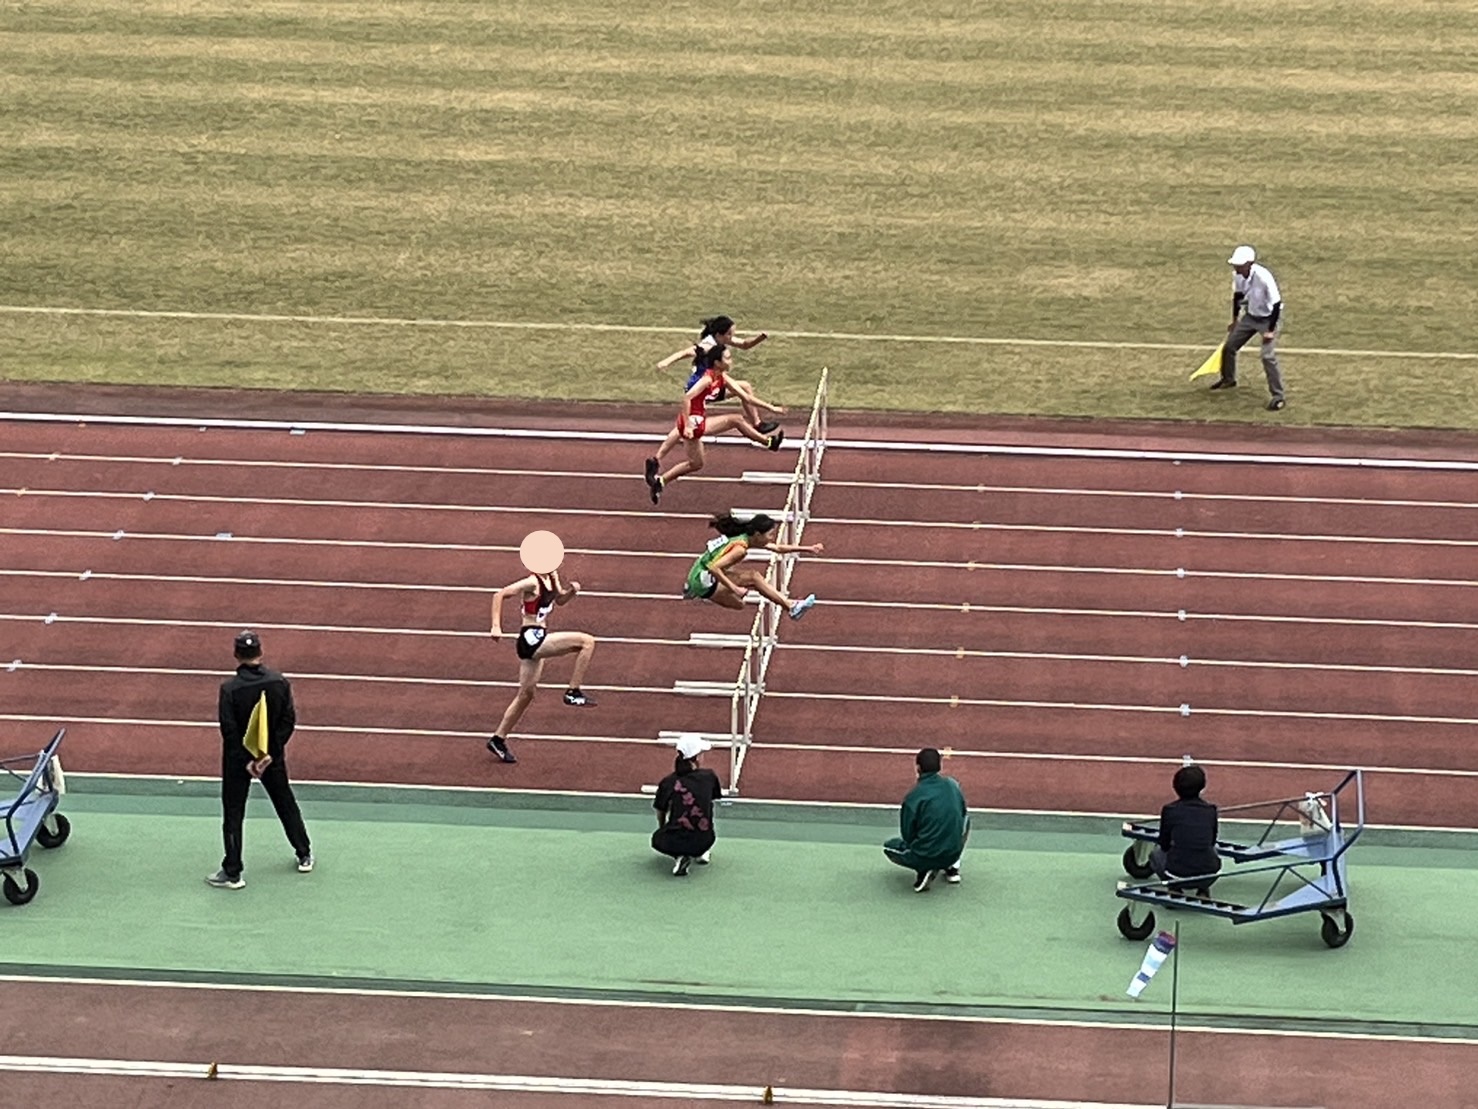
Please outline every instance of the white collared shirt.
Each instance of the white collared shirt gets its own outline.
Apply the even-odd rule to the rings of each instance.
[[[1270,316],[1275,305],[1280,304],[1281,296],[1276,281],[1270,271],[1259,263],[1253,263],[1246,278],[1239,274],[1233,273],[1233,292],[1245,298],[1246,314],[1261,318]]]

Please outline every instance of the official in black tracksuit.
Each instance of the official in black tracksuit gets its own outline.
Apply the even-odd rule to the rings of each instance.
[[[219,725],[223,742],[222,785],[224,856],[220,871],[206,880],[219,888],[239,889],[243,887],[242,833],[245,810],[252,779],[260,777],[297,858],[298,871],[310,872],[314,865],[310,841],[287,774],[284,749],[296,726],[296,713],[289,681],[280,673],[263,665],[261,641],[255,632],[244,631],[235,638],[234,654],[238,662],[236,674],[221,685],[219,697]],[[258,761],[243,744],[252,712],[264,692],[267,700],[268,753]]]

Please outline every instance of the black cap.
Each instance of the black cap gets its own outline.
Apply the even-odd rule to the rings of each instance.
[[[252,630],[243,630],[236,637],[234,643],[234,652],[237,658],[252,658],[261,655],[261,642],[259,636]]]

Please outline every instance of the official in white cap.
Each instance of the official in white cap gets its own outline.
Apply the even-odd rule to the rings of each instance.
[[[714,822],[714,803],[724,795],[719,779],[713,771],[700,766],[701,755],[712,748],[711,744],[695,735],[684,735],[678,740],[674,771],[659,782],[654,803],[658,827],[651,840],[654,851],[674,859],[673,876],[686,877],[692,864],[708,865],[716,836]]]
[[[1232,320],[1228,327],[1228,337],[1223,346],[1220,377],[1211,387],[1212,391],[1236,387],[1236,354],[1255,335],[1261,335],[1261,358],[1271,397],[1266,407],[1271,412],[1285,408],[1285,393],[1276,347],[1283,305],[1278,285],[1271,271],[1256,261],[1256,252],[1251,245],[1239,245],[1227,260],[1234,270],[1233,283]]]

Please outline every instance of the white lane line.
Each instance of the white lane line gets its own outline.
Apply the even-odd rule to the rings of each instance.
[[[1201,667],[1297,670],[1336,672],[1478,677],[1478,669],[1279,660],[1235,659],[1184,656],[1159,656],[953,648],[927,648],[869,645],[786,642],[776,647],[787,653],[882,655],[936,659],[1012,660],[1156,665],[1182,668]],[[128,626],[148,628],[189,628],[216,631],[237,627],[234,623],[220,621],[67,615],[55,612],[47,614],[0,613],[0,622],[90,626]],[[489,632],[451,629],[257,622],[251,626],[260,630],[296,631],[317,634],[350,634],[489,640]],[[694,648],[692,640],[608,635],[598,635],[600,642],[640,646]]]
[[[1158,620],[1221,622],[1272,623],[1436,630],[1478,630],[1478,623],[1302,615],[1217,613],[979,604],[968,602],[890,602],[826,597],[827,608],[896,609],[943,611],[968,615],[1016,615]],[[491,593],[487,587],[444,584],[381,582],[339,582],[298,579],[256,578],[87,572],[87,581],[201,584],[211,586],[274,588],[323,588],[460,593]],[[83,576],[73,570],[41,570],[0,568],[0,578],[79,579]],[[637,602],[672,599],[670,594],[582,590],[582,597]]]
[[[1415,723],[1466,726],[1478,725],[1478,718],[1399,714],[1230,708],[1177,705],[1141,705],[1121,703],[1077,702],[802,691],[765,690],[765,697],[775,699],[897,705],[940,706],[951,708],[1018,708],[1192,716],[1225,716],[1264,719],[1334,720],[1391,723]],[[403,686],[427,686],[435,688],[516,689],[519,683],[511,681],[410,675],[364,675],[294,672],[293,681]],[[117,674],[219,679],[219,671],[187,668],[70,664],[16,661],[10,673]],[[596,693],[683,696],[677,688],[587,684],[584,688]],[[562,688],[559,682],[549,682],[544,688]]]
[[[1206,451],[1080,447],[893,440],[826,439],[826,449],[882,453],[956,454],[981,457],[1075,458],[1082,459],[1270,465],[1465,473],[1478,472],[1478,460],[1288,454],[1260,454]],[[631,432],[614,432],[359,422],[304,421],[2,411],[0,420],[21,423],[45,423],[183,428],[303,432],[314,431],[367,435],[390,434],[456,438],[594,442],[631,444]],[[715,446],[750,447],[744,440],[713,439]],[[786,441],[781,450],[799,450],[800,441]]]
[[[571,333],[691,335],[693,328],[659,325],[377,316],[354,316],[102,308],[44,305],[0,305],[0,313],[23,315],[93,317],[329,325],[499,330]],[[770,330],[770,337],[846,342],[1114,350],[1206,351],[1206,344],[1163,343],[1116,340],[1076,340],[1032,338],[837,332],[798,330]],[[1478,360],[1478,354],[1467,352],[1440,352],[1288,347],[1289,354],[1436,360]]]
[[[35,577],[103,581],[345,589],[354,590],[492,594],[488,586],[444,583],[364,582],[309,579],[153,574],[0,568],[0,577]],[[826,562],[845,565],[1031,572],[1049,574],[1094,574],[1163,577],[1178,577],[1175,571],[1162,569],[979,563],[936,563],[901,560],[857,560],[826,558]],[[1260,581],[1329,582],[1394,586],[1478,586],[1478,581],[1233,572],[1187,571],[1183,577],[1207,580],[1225,579]],[[920,609],[961,613],[1028,612],[1104,615],[1102,610],[1045,609],[977,604],[972,602],[884,601],[826,598],[826,605],[867,609]],[[1406,627],[1467,628],[1476,626],[1465,623],[1415,621],[1343,620],[1339,618],[1201,614],[1200,619],[1262,620]],[[625,600],[673,600],[679,593],[582,590],[583,597]],[[687,558],[685,553],[586,550],[567,548],[568,553],[592,556]],[[0,528],[0,534],[100,538],[111,533],[74,533]],[[202,536],[134,535],[129,538],[175,541],[216,541]],[[1108,612],[1109,615],[1159,616],[1179,619],[1179,613]],[[512,553],[513,547],[475,548]]]
[[[944,757],[1005,762],[1029,762],[1113,764],[1153,767],[1181,765],[1181,758],[1142,754],[1118,755],[1109,754],[982,750],[948,747],[940,749]],[[175,728],[217,732],[216,721],[12,713],[0,713],[0,721],[75,726],[79,725],[146,729]],[[751,750],[836,753],[851,756],[914,756],[918,747],[829,744],[784,740],[755,741]],[[520,732],[517,741],[583,744],[671,750],[671,741],[653,737]],[[1349,769],[1348,763],[1204,758],[1196,758],[1200,765],[1219,768],[1342,773]],[[387,727],[375,726],[374,734],[398,739],[447,741],[482,744],[489,732]],[[1361,763],[1367,773],[1423,777],[1478,778],[1478,770]],[[303,724],[296,731],[312,734],[363,737],[364,726]],[[187,780],[218,781],[217,776],[108,774],[90,771],[89,777],[170,781]],[[475,792],[500,792],[504,787],[478,786],[426,786],[413,783],[374,783],[365,787],[460,789]],[[1079,815],[1077,811],[997,808],[983,812]],[[304,778],[301,782],[322,785],[367,785],[363,783]],[[599,793],[603,796],[629,797],[639,794]],[[819,804],[852,804],[836,802],[815,802]],[[549,791],[530,790],[534,795]]]
[[[449,513],[470,515],[501,514],[593,518],[625,517],[646,520],[707,521],[708,513],[672,513],[657,517],[648,509],[600,509],[325,499],[246,497],[107,491],[0,488],[0,496],[77,500],[137,502],[144,499],[162,503],[347,510],[352,511]],[[1327,543],[1356,545],[1478,548],[1478,539],[1455,539],[1428,537],[1216,531],[1177,527],[1146,528],[1045,524],[904,520],[813,516],[809,526],[874,527],[1037,535],[1110,536],[1136,538],[1295,543]]]
[[[1244,494],[1156,490],[1132,490],[1044,486],[920,483],[826,480],[825,488],[872,490],[944,492],[990,495],[1018,495],[1274,504],[1412,508],[1419,509],[1478,509],[1478,502],[1408,499]],[[257,460],[105,455],[0,451],[0,459],[27,461],[78,461],[111,464],[156,464],[164,466],[185,466],[417,474],[447,476],[488,476],[538,478],[617,480],[629,483],[633,472],[604,472],[358,463],[261,459]],[[743,477],[695,475],[686,476],[683,481],[742,485]],[[788,479],[790,474],[780,471],[765,471],[766,475]]]
[[[1146,1105],[1034,1099],[1030,1101],[998,1098],[853,1091],[792,1087],[750,1086],[642,1080],[530,1076],[504,1074],[364,1069],[149,1060],[0,1055],[0,1072],[228,1082],[237,1081],[281,1084],[534,1093],[546,1095],[605,1096],[626,1099],[638,1097],[655,1101],[759,1103],[893,1109],[1154,1109]]]
[[[888,1012],[880,1009],[846,1010],[671,1000],[640,1000],[547,996],[485,992],[467,992],[333,986],[280,985],[255,982],[215,983],[158,979],[96,978],[83,976],[0,974],[0,981],[29,984],[146,989],[209,991],[227,995],[238,992],[294,995],[363,997],[389,1001],[398,998],[473,1003],[584,1006],[598,1008],[670,1010],[680,1012],[737,1012],[776,1016],[824,1017],[840,1021],[869,1020],[1026,1026],[1036,1028],[1071,1028],[1092,1030],[1164,1033],[1164,1025],[1156,1018],[1142,1022],[1096,1021],[1068,1018],[903,1012]],[[1177,1026],[1181,1032],[1215,1036],[1220,1035],[1322,1040],[1343,1040],[1450,1045],[1478,1045],[1478,1037],[1450,1037],[1417,1035],[1204,1026],[1182,1022]]]

